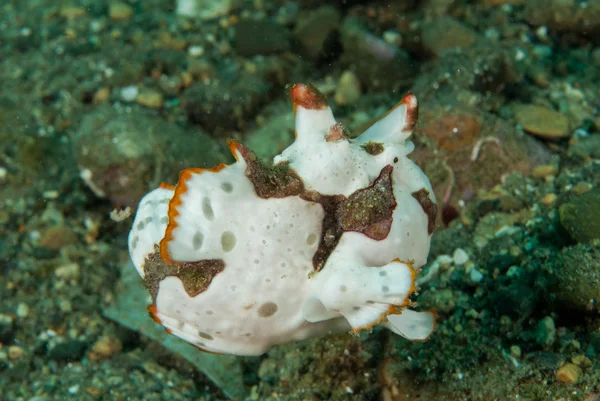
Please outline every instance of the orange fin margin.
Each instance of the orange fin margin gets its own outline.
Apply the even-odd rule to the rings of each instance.
[[[181,204],[181,195],[187,192],[187,182],[192,176],[192,174],[200,174],[206,172],[218,172],[229,165],[223,163],[211,168],[191,168],[181,171],[178,183],[175,187],[174,194],[169,203],[168,212],[168,222],[165,234],[159,245],[161,259],[168,265],[175,265],[178,263],[171,258],[168,249],[169,242],[173,240],[174,236],[173,232],[177,227],[176,219],[179,215],[178,208]]]
[[[295,116],[297,105],[309,110],[322,110],[328,107],[327,101],[324,95],[315,87],[313,85],[297,83],[292,85],[290,89],[290,96],[293,103],[294,111]]]
[[[405,298],[401,305],[389,305],[388,310],[384,312],[376,319],[372,322],[354,329],[352,329],[355,334],[362,330],[371,330],[376,325],[384,321],[389,314],[400,314],[404,308],[410,305],[410,296],[418,290],[415,284],[416,277],[418,272],[414,268],[411,262],[406,262],[396,258],[391,262],[396,262],[401,263],[407,265],[411,272],[411,286],[408,293]]]
[[[175,186],[165,182],[161,182],[159,186],[160,189],[165,189],[174,190],[175,188]]]

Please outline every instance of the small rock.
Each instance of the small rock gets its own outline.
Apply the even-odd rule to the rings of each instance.
[[[61,311],[65,313],[71,313],[73,310],[72,303],[67,299],[62,299],[64,300],[60,300],[58,304]]]
[[[528,0],[524,12],[525,19],[530,25],[537,26],[545,26],[551,31],[584,33],[592,39],[598,41],[598,33],[600,33],[600,2],[596,1],[589,1],[585,2],[585,9],[582,3],[571,0]]]
[[[110,94],[110,89],[106,87],[98,89],[93,95],[93,99],[92,100],[93,104],[97,104],[101,103],[105,101],[109,98]]]
[[[582,138],[581,138],[574,142],[569,148],[569,155],[580,157],[585,159],[589,158],[600,159],[600,134],[595,134]],[[600,124],[600,116],[598,119]],[[600,131],[600,128],[597,129]]]
[[[103,336],[93,344],[89,355],[90,359],[95,360],[100,360],[107,359],[118,353],[122,350],[122,345],[121,341],[117,338],[112,336]]]
[[[571,188],[571,192],[577,195],[581,195],[586,193],[588,192],[593,188],[591,184],[584,182],[580,182]]]
[[[470,258],[469,254],[464,250],[460,248],[458,248],[454,251],[453,256],[453,260],[456,265],[460,266],[465,264]]]
[[[195,58],[200,57],[203,55],[204,55],[205,51],[203,47],[199,45],[193,45],[195,46],[190,46],[188,49],[188,55]]]
[[[472,268],[470,272],[470,281],[473,283],[480,283],[484,276],[483,275],[480,271],[475,268]]]
[[[493,7],[500,6],[508,4],[513,5],[519,5],[523,4],[528,0],[480,0],[480,1],[483,6],[489,7]]]
[[[422,38],[422,44],[425,51],[438,57],[442,55],[445,51],[452,49],[464,49],[473,45],[478,39],[478,34],[472,29],[452,18],[444,17],[425,23],[423,27]]]
[[[576,245],[564,248],[560,253],[546,261],[544,269],[552,274],[555,285],[551,292],[557,295],[556,301],[560,306],[582,311],[594,312],[600,312],[600,277],[598,273],[600,264],[600,240],[595,240],[588,244],[581,243]]]
[[[111,20],[116,21],[121,21],[130,19],[133,14],[133,8],[125,3],[117,2],[115,3],[111,3],[109,7],[109,16]]]
[[[153,361],[148,361],[142,364],[142,366],[143,370],[158,380],[162,380],[166,377],[168,373],[167,369]]]
[[[572,363],[567,363],[560,368],[556,373],[556,378],[560,383],[567,384],[573,384],[577,382],[582,372],[580,367]]]
[[[146,107],[153,108],[162,108],[164,103],[163,95],[159,92],[151,89],[142,89],[138,95],[136,100],[138,104]]]
[[[48,345],[47,354],[48,358],[55,360],[68,362],[71,361],[77,361],[81,359],[85,353],[85,351],[88,346],[85,342],[77,340],[65,340],[58,337]]]
[[[27,318],[29,315],[30,309],[28,305],[24,303],[20,303],[17,307],[16,312],[17,316],[22,319]]]
[[[514,105],[513,109],[517,123],[521,125],[525,131],[544,139],[557,139],[569,137],[569,121],[567,117],[561,113],[555,111],[545,107],[529,104]]]
[[[39,242],[41,246],[50,250],[57,251],[69,245],[76,243],[77,239],[76,235],[71,228],[60,225],[61,226],[55,226],[48,229],[43,232]]]
[[[600,238],[600,206],[600,188],[597,188],[578,196],[574,196],[565,203],[560,206],[559,211],[560,221],[562,225],[569,233],[574,240],[581,243],[590,242],[596,238]]]
[[[97,108],[83,117],[79,129],[73,139],[77,162],[81,169],[81,177],[97,196],[110,198],[113,202],[125,206],[134,206],[149,189],[161,183],[156,178],[173,182],[183,166],[198,165],[204,167],[210,167],[227,160],[217,143],[196,127],[193,136],[176,124],[163,119],[151,118],[139,106],[127,112],[106,106]]]
[[[134,102],[137,98],[139,94],[139,90],[136,86],[132,85],[120,89],[119,94],[122,100],[126,102]]]
[[[539,201],[543,204],[548,207],[552,206],[556,202],[557,198],[557,195],[553,193],[549,193],[549,194],[544,195],[544,197]]]
[[[80,272],[80,268],[79,264],[75,263],[69,263],[60,266],[55,270],[55,274],[57,278],[67,281],[75,281],[79,279]]]
[[[357,76],[351,71],[344,71],[339,80],[336,90],[334,98],[335,102],[340,105],[350,105],[355,104],[359,101],[361,94],[361,87],[360,82]]]
[[[63,18],[68,19],[76,19],[86,15],[87,14],[86,9],[78,7],[68,6],[63,8],[59,11],[59,15]]]
[[[158,81],[158,85],[163,93],[172,96],[176,96],[181,90],[183,86],[183,82],[180,76],[170,76],[162,75]]]
[[[209,20],[218,18],[222,16],[230,15],[240,4],[241,0],[176,0],[176,14],[185,17],[197,17],[203,20]]]
[[[575,355],[575,356],[571,358],[572,363],[578,366],[591,367],[592,363],[590,359],[583,354],[579,354],[581,355]]]
[[[535,178],[545,178],[551,176],[555,176],[558,172],[558,167],[554,165],[548,164],[544,164],[546,165],[540,165],[535,167],[532,172],[532,176]]]
[[[536,341],[540,346],[545,347],[549,347],[555,342],[556,338],[556,329],[555,324],[553,320],[549,315],[539,322],[537,326],[535,335]]]
[[[8,347],[8,358],[12,360],[16,360],[20,359],[24,356],[25,352],[23,348],[19,346],[15,345],[13,345]]]
[[[452,290],[448,288],[449,289],[442,289],[438,291],[434,294],[436,309],[443,313],[448,313],[452,312],[455,308],[457,303],[457,299]]]

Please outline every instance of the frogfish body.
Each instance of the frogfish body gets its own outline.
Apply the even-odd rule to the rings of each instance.
[[[407,157],[414,147],[409,141],[417,116],[417,100],[411,93],[357,139],[350,139],[345,129],[337,123],[323,95],[310,85],[294,84],[290,91],[295,113],[296,141],[270,162],[262,161],[241,144],[231,141],[229,147],[237,162],[230,165],[222,164],[210,169],[193,168],[182,171],[176,186],[162,185],[141,199],[129,238],[130,255],[152,298],[151,315],[171,333],[206,351],[242,355],[260,355],[274,345],[343,330],[370,330],[377,323],[410,340],[426,340],[435,328],[435,313],[431,311],[418,312],[411,309],[417,271],[426,262],[436,215],[436,201],[429,181],[420,168]]]

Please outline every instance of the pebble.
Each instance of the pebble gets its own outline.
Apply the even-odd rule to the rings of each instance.
[[[544,165],[539,165],[535,167],[532,171],[532,176],[535,178],[545,178],[551,176],[555,176],[558,172],[558,167],[554,165],[548,164]]]
[[[125,3],[117,2],[115,3],[111,3],[109,7],[109,16],[111,20],[116,21],[121,21],[130,19],[133,14],[133,8]]]
[[[60,341],[60,337],[56,337],[58,340],[53,341],[48,345],[47,354],[48,358],[55,360],[64,361],[68,362],[71,361],[78,361],[83,356],[88,345],[85,342],[77,340],[70,340]]]
[[[392,45],[400,47],[402,44],[402,36],[397,32],[392,30],[388,30],[383,33],[383,39],[388,43]]]
[[[578,138],[570,143],[569,154],[584,159],[600,159],[600,134],[593,134],[586,137]]]
[[[360,82],[357,76],[351,71],[344,71],[341,76],[338,83],[335,94],[334,99],[337,104],[342,105],[350,105],[355,104],[359,101],[361,94],[361,87]]]
[[[463,49],[468,48],[474,44],[478,39],[478,34],[471,28],[452,18],[444,17],[424,24],[422,36],[422,44],[427,52],[439,57],[445,52],[452,49],[462,48]]]
[[[474,268],[472,268],[470,274],[470,278],[471,282],[476,283],[480,283],[483,278],[484,277],[482,273],[478,270]]]
[[[567,384],[573,384],[577,382],[583,370],[578,366],[572,363],[567,363],[559,368],[556,373],[556,378],[560,383]]]
[[[85,9],[84,8],[68,6],[61,9],[59,13],[60,16],[66,19],[74,19],[79,18],[86,15],[87,13]]]
[[[231,15],[235,9],[240,5],[241,1],[237,0],[176,0],[176,14],[185,17],[197,17],[203,20],[210,20],[218,18],[222,16]]]
[[[109,98],[110,94],[110,89],[106,87],[102,88],[101,88],[93,94],[93,104],[97,104],[101,103],[105,101]]]
[[[188,49],[188,54],[192,57],[196,58],[201,56],[204,55],[205,51],[203,47],[199,45],[193,45],[195,46],[190,46]]]
[[[20,359],[24,356],[25,352],[23,348],[19,346],[15,345],[12,345],[8,347],[8,358],[12,360],[16,360]]]
[[[75,281],[79,279],[80,273],[80,266],[76,263],[70,263],[59,266],[55,271],[55,276],[60,279],[67,281]]]
[[[535,336],[536,341],[540,346],[545,347],[551,346],[555,342],[556,338],[556,328],[553,318],[548,316],[539,321],[537,326]]]
[[[597,206],[600,205],[600,188],[596,188],[578,196],[574,196],[566,202],[560,206],[559,211],[560,223],[569,233],[574,240],[581,243],[590,242],[596,238],[600,238],[600,208]]]
[[[137,103],[143,106],[150,108],[162,108],[164,104],[164,100],[163,95],[159,92],[155,90],[149,89],[142,89],[138,95],[136,99]]]
[[[67,299],[66,299],[59,301],[59,307],[61,311],[65,313],[69,313],[73,311],[72,303]]]
[[[25,318],[29,316],[30,309],[28,305],[24,303],[20,303],[17,307],[16,311],[16,315],[20,318]]]
[[[513,109],[517,123],[521,125],[524,130],[538,137],[551,140],[556,139],[565,138],[569,136],[569,121],[565,115],[548,108],[531,104],[520,104],[513,106]]]
[[[578,354],[580,355],[576,355],[571,358],[572,363],[576,365],[582,367],[580,366],[590,367],[593,365],[591,360],[583,354]]]
[[[116,337],[112,336],[102,336],[93,344],[89,355],[90,359],[95,360],[102,360],[107,359],[111,357],[122,350],[122,344],[120,340]]]
[[[129,86],[122,88],[121,87],[120,93],[119,93],[122,100],[126,102],[134,102],[137,98],[139,94],[139,89],[135,86],[131,85],[133,86]]]
[[[57,251],[67,246],[75,243],[77,239],[76,234],[70,228],[60,225],[54,226],[44,231],[40,239],[40,245],[43,247],[53,251]]]
[[[585,182],[581,182],[577,184],[572,188],[571,187],[571,192],[575,193],[576,195],[580,195],[584,194],[588,192],[593,188],[591,184]]]
[[[460,248],[458,248],[454,251],[453,255],[453,259],[454,263],[455,264],[459,266],[464,265],[470,258],[469,254],[464,250]]]
[[[540,202],[546,206],[549,207],[556,203],[557,197],[557,195],[553,193],[549,193],[549,194],[544,195]]]

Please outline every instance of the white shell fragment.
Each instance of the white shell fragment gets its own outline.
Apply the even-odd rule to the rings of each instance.
[[[417,99],[410,93],[384,117],[356,139],[349,139],[343,127],[337,123],[323,95],[310,85],[295,84],[290,88],[296,119],[296,141],[270,163],[260,161],[250,150],[233,141],[228,145],[237,161],[231,165],[222,164],[211,169],[189,169],[182,171],[176,187],[164,185],[146,195],[140,203],[129,238],[130,255],[152,298],[151,315],[171,333],[206,351],[244,355],[260,355],[274,345],[343,330],[369,330],[379,322],[394,332],[411,340],[426,340],[435,329],[435,313],[410,311],[417,270],[426,262],[435,220],[436,204],[429,180],[407,156],[414,146],[408,140],[417,119]]]

